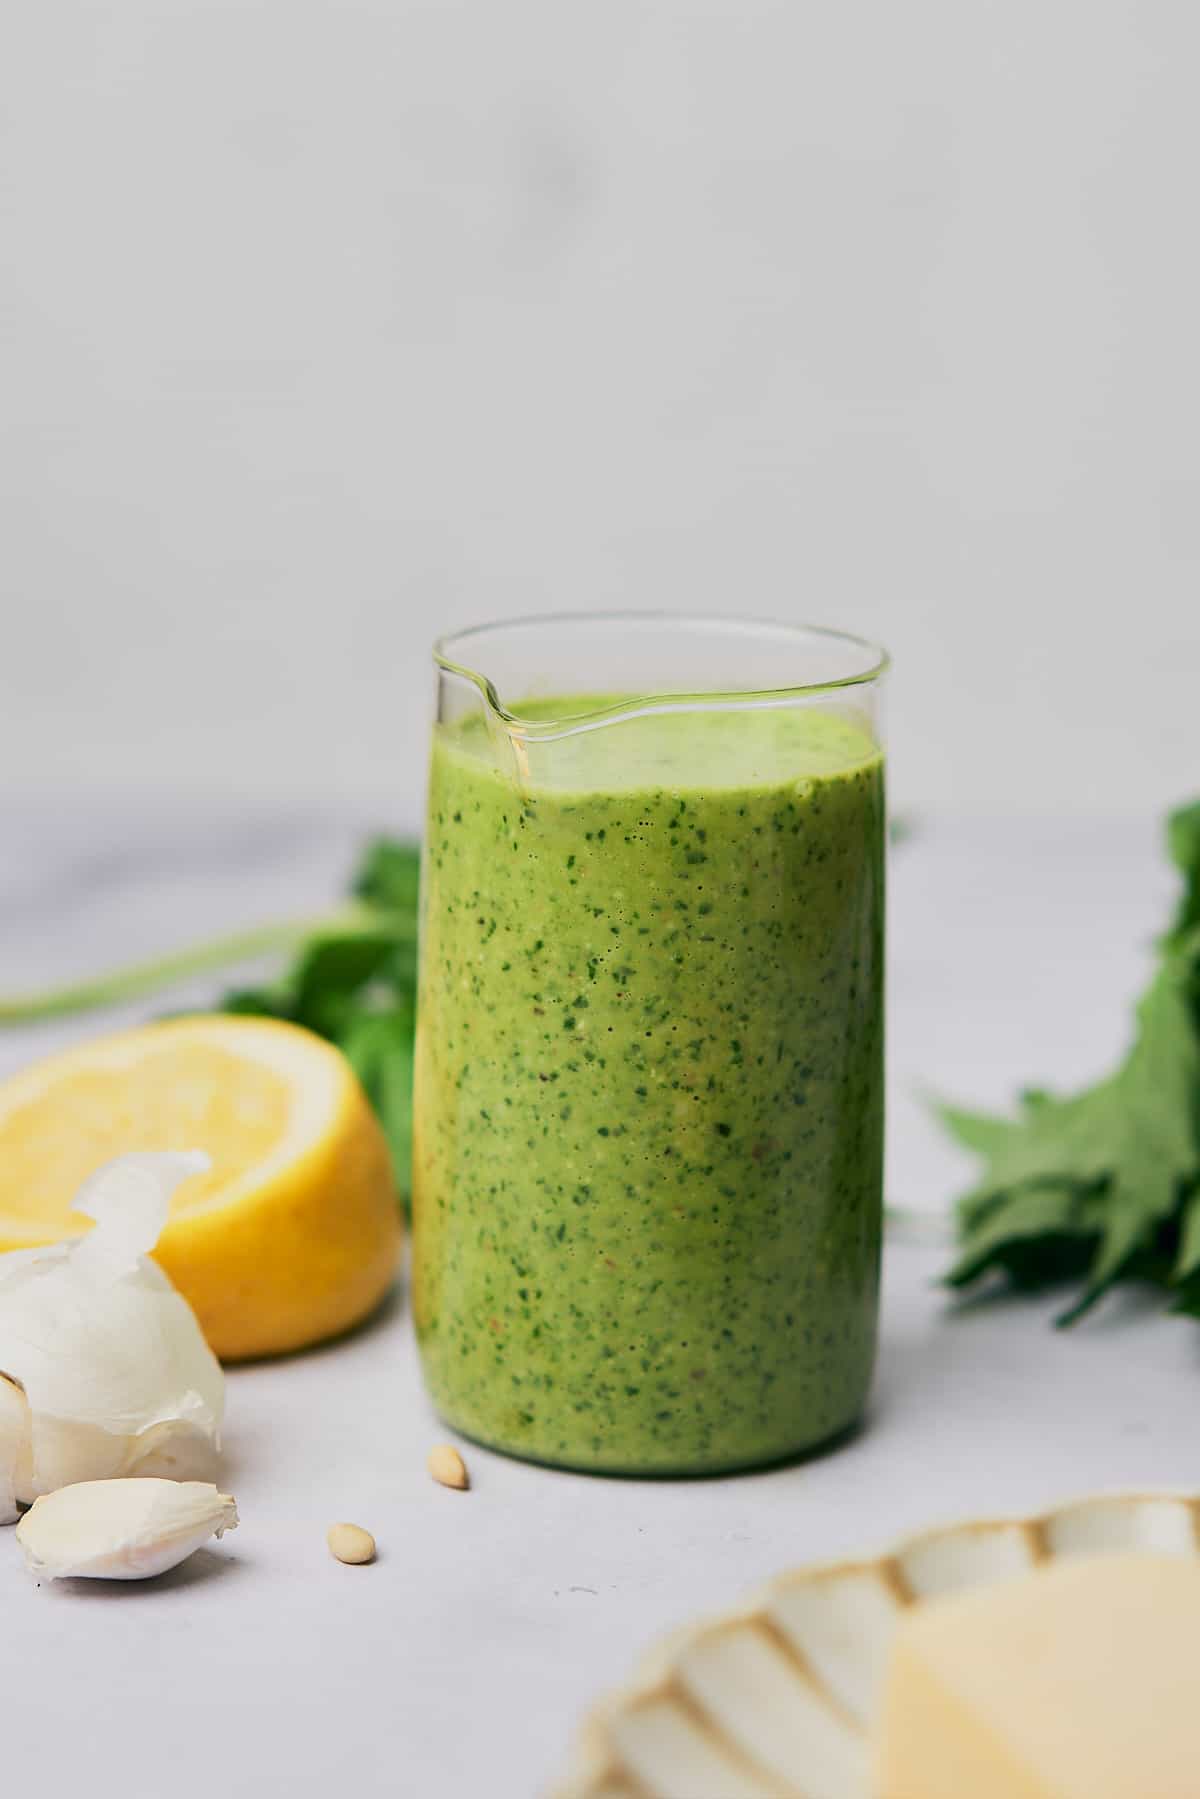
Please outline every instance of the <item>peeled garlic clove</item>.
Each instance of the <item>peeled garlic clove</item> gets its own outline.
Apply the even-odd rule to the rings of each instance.
[[[67,1484],[145,1474],[212,1480],[217,1471],[225,1380],[189,1306],[149,1255],[166,1221],[173,1192],[178,1183],[210,1166],[204,1152],[145,1152],[118,1158],[89,1177],[75,1202],[96,1224],[84,1238],[38,1250],[0,1255],[0,1371],[23,1390],[31,1422],[31,1452],[13,1464],[11,1396],[0,1393],[0,1516],[11,1520],[14,1508],[3,1509],[9,1485],[17,1502],[24,1504]]]
[[[80,1482],[39,1498],[17,1526],[16,1535],[30,1571],[43,1580],[72,1577],[132,1580],[156,1576],[184,1561],[210,1538],[238,1526],[235,1500],[205,1483],[142,1478]]]

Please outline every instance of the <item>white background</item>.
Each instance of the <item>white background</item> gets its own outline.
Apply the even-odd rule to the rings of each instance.
[[[427,643],[435,630],[515,611],[617,603],[741,611],[855,626],[893,649],[894,793],[915,809],[1153,814],[1195,784],[1200,764],[1196,321],[1200,312],[1194,181],[1200,135],[1194,88],[1200,16],[1182,0],[770,4],[757,0],[611,0],[592,6],[474,0],[45,0],[9,21],[0,85],[0,792],[154,788],[177,799],[216,791],[418,814],[428,703]]]

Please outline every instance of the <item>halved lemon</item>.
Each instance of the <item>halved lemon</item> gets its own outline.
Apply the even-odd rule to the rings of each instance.
[[[42,1061],[0,1085],[0,1250],[29,1247],[80,1234],[89,1225],[69,1206],[84,1178],[100,1164],[126,1151],[199,1148],[210,1153],[213,1169],[181,1184],[155,1255],[195,1311],[214,1352],[226,1361],[298,1349],[351,1327],[379,1302],[396,1274],[401,1236],[400,1214],[384,1135],[349,1064],[337,1049],[298,1026],[254,1018],[213,1015],[160,1023],[96,1040]]]

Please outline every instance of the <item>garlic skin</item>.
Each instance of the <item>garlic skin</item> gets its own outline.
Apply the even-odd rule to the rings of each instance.
[[[130,1580],[150,1578],[180,1564],[211,1537],[236,1528],[239,1523],[235,1500],[209,1484],[149,1478],[129,1478],[78,1483],[39,1498],[18,1524],[16,1535],[30,1572],[43,1581],[73,1577]]]
[[[18,1508],[69,1484],[139,1475],[210,1481],[217,1471],[225,1379],[186,1301],[148,1255],[162,1232],[175,1186],[211,1165],[204,1152],[139,1152],[108,1163],[87,1180],[73,1204],[96,1221],[89,1235],[46,1248],[0,1255],[0,1521],[13,1522]]]
[[[22,1389],[0,1375],[0,1524],[10,1522],[17,1514],[17,1489],[31,1485],[31,1424],[28,1402]]]

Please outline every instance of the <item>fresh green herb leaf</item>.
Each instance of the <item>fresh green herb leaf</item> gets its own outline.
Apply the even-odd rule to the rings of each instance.
[[[945,1129],[964,1147],[978,1154],[988,1156],[998,1154],[1009,1146],[1015,1138],[1019,1137],[1024,1127],[1023,1120],[969,1112],[949,1105],[937,1105],[935,1110]]]
[[[1188,806],[1178,809],[1168,818],[1167,839],[1169,853],[1184,879],[1184,888],[1169,935],[1168,942],[1177,944],[1200,925],[1200,800]]]
[[[975,1198],[974,1221],[965,1233],[962,1252],[946,1279],[952,1286],[967,1286],[991,1268],[1003,1270],[1017,1286],[1036,1287],[1061,1278],[1065,1263],[1072,1273],[1086,1269],[1092,1235],[1083,1216],[1083,1195],[1071,1185],[1050,1182],[995,1196],[990,1206]]]
[[[1181,1288],[1186,1288],[1200,1273],[1200,1184],[1188,1194],[1183,1206],[1180,1224],[1177,1253],[1172,1275]],[[1200,1281],[1195,1289],[1200,1298]]]
[[[391,1012],[363,1012],[349,1022],[340,1039],[340,1046],[357,1073],[380,1120],[389,1143],[397,1181],[403,1193],[408,1194],[412,1159],[412,1100],[414,1017],[412,1011],[399,1008]]]
[[[938,1114],[950,1134],[985,1161],[983,1177],[958,1205],[960,1255],[946,1279],[954,1286],[968,1286],[988,1272],[1001,1272],[1014,1286],[1033,1287],[1079,1278],[1083,1291],[1059,1322],[1073,1323],[1116,1281],[1133,1277],[1178,1285],[1177,1309],[1200,1311],[1200,803],[1174,814],[1168,826],[1169,848],[1185,880],[1185,893],[1161,953],[1159,969],[1138,1008],[1135,1041],[1118,1071],[1089,1090],[1063,1100],[1036,1088],[1025,1091],[1014,1118],[996,1118],[941,1106]]]
[[[415,920],[417,910],[420,864],[420,853],[417,845],[379,836],[369,843],[363,853],[351,885],[351,891],[370,905]]]

